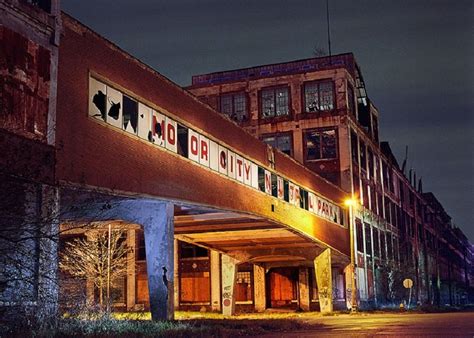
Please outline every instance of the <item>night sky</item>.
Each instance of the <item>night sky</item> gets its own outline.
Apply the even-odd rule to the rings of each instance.
[[[473,144],[474,68],[471,59],[474,54],[474,0],[406,0],[402,1],[376,0],[368,1],[330,0],[332,54],[353,52],[362,71],[369,96],[380,111],[380,140],[388,140],[401,165],[404,157],[405,145],[409,147],[408,168],[414,168],[418,178],[422,176],[424,192],[432,191],[464,233],[474,242],[474,222],[472,202],[474,198],[474,148]],[[190,84],[192,75],[312,57],[315,48],[327,50],[326,0],[247,0],[195,0],[152,1],[134,0],[80,1],[62,0],[62,9],[178,84],[185,86]]]

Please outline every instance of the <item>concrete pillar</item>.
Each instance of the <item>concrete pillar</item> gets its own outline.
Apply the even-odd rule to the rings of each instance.
[[[174,309],[177,310],[179,309],[180,301],[180,293],[179,272],[179,242],[175,238],[174,243]]]
[[[352,272],[352,268],[351,263],[344,268],[345,284],[346,307],[348,310],[352,309],[352,285],[353,279]]]
[[[174,273],[174,218],[174,206],[170,203],[162,203],[154,205],[152,217],[145,218],[143,223],[146,255],[149,294],[150,296],[150,307],[152,320],[172,320],[174,317],[174,298],[172,294],[174,289],[173,285]]]
[[[310,300],[309,277],[309,273],[308,268],[299,268],[298,289],[298,296],[299,306],[301,310],[306,311],[310,311]]]
[[[331,313],[333,310],[332,287],[331,255],[331,250],[327,247],[320,255],[315,258],[314,263],[318,292],[320,308],[321,313]]]
[[[136,254],[135,250],[136,244],[136,229],[128,229],[127,232],[127,245],[128,249],[127,258],[127,281],[126,279],[127,287],[127,294],[126,292],[127,297],[126,302],[128,312],[129,311],[133,310],[135,305],[136,299],[136,267],[135,260]]]
[[[210,266],[211,288],[211,310],[221,312],[221,283],[220,276],[220,256],[219,252],[210,249]]]
[[[234,291],[236,282],[237,266],[238,261],[231,257],[226,255],[222,255],[221,259],[222,267],[222,312],[225,316],[229,316],[234,315],[235,311],[235,300]]]
[[[259,265],[254,264],[253,269],[254,279],[253,277],[254,287],[254,301],[255,311],[260,312],[265,312],[266,306],[265,272],[265,268]]]

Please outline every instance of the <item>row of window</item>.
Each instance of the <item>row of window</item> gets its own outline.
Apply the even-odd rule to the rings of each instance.
[[[153,109],[133,98],[129,97],[118,90],[90,76],[89,91],[89,116],[116,127],[193,161],[203,166],[248,186],[307,210],[319,216],[337,223],[342,224],[341,210],[337,205],[317,196],[313,193],[282,177],[261,167],[252,161],[236,153],[219,143],[176,121],[157,110]]]
[[[303,112],[308,113],[314,113],[333,110],[335,107],[335,94],[333,81],[327,80],[323,81],[309,82],[303,85]],[[288,86],[280,86],[278,87],[271,87],[262,89],[259,93],[259,114],[261,119],[290,116],[290,90]],[[226,114],[232,119],[239,122],[244,122],[249,120],[247,95],[242,92],[225,94],[220,96],[220,112]],[[353,108],[354,101],[348,105]]]
[[[335,159],[338,157],[337,146],[337,134],[335,129],[311,129],[303,131],[303,134],[305,161],[319,160],[324,159]],[[292,136],[288,133],[280,133],[282,134],[262,135],[261,140],[267,144],[277,149],[290,156],[293,156]]]
[[[357,251],[364,253],[364,241],[365,243],[365,252],[369,260],[374,257],[384,260],[392,260],[399,261],[398,248],[398,238],[390,232],[386,232],[375,227],[371,227],[369,223],[362,223],[358,218],[356,221]]]

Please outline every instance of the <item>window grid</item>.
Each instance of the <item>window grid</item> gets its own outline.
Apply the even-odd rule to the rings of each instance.
[[[282,88],[271,88],[263,89],[261,93],[261,114],[262,118],[267,118],[283,116],[289,115],[289,91],[287,87]]]
[[[282,134],[284,135],[275,135],[263,136],[262,139],[263,142],[277,149],[290,156],[292,156],[292,144],[291,135],[287,134]]]
[[[336,131],[333,129],[329,130],[313,130],[305,131],[304,136],[306,148],[306,160],[332,159],[337,158],[336,139]]]
[[[220,112],[228,116],[233,120],[239,122],[244,122],[248,120],[247,107],[247,102],[245,93],[236,93],[232,94],[225,94],[220,96]]]
[[[326,81],[322,82],[316,82],[306,83],[304,86],[305,112],[309,112],[328,111],[334,109],[334,90],[332,81]]]

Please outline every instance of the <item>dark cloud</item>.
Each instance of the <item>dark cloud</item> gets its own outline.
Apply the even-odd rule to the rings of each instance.
[[[470,239],[474,240],[473,213],[470,204],[474,197],[474,152],[472,132],[474,126],[472,110],[474,93],[473,70],[471,59],[473,54],[474,10],[472,0],[405,0],[401,1],[377,0],[330,0],[333,54],[353,51],[363,72],[369,95],[380,110],[381,137],[389,141],[400,160],[408,143],[411,165],[416,169],[418,177],[423,176],[425,190],[433,191],[449,213]],[[220,0],[128,1],[124,0],[90,1],[62,0],[64,10],[154,68],[180,85],[190,84],[191,75],[196,74],[311,57],[315,46],[327,48],[325,0],[278,0]]]

